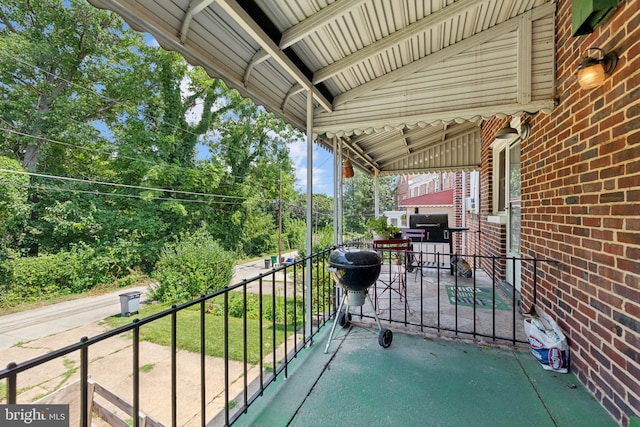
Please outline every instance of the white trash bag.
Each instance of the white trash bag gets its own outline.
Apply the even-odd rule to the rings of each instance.
[[[545,370],[549,370],[561,373],[567,373],[569,369],[569,347],[565,336],[555,321],[547,314],[539,309],[535,309],[535,316],[524,320],[524,329],[529,341],[531,352]]]

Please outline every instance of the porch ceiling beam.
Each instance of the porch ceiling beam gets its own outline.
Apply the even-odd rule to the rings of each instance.
[[[295,85],[290,88],[283,101],[282,104],[281,108],[283,112],[285,111],[288,103],[291,98],[292,97],[304,91],[304,89],[301,85],[296,83]]]
[[[270,54],[263,49],[259,49],[253,56],[246,68],[243,78],[243,83],[245,84],[249,81],[252,70],[258,65],[263,62],[270,58]]]
[[[187,39],[190,24],[194,16],[196,15],[206,8],[216,0],[191,0],[182,22],[180,33],[180,39],[183,44]]]
[[[424,130],[416,126],[416,128],[407,130],[403,133],[395,129],[391,131],[384,132],[390,134],[389,138],[386,138],[377,142],[368,144],[366,148],[369,150],[374,150],[382,145],[386,145],[392,143],[396,143],[404,139],[411,138],[415,134]],[[368,134],[364,134],[350,139],[351,143],[359,144],[361,141],[365,141],[371,138]],[[395,133],[392,131],[397,131]]]
[[[411,152],[407,139],[409,137],[407,137],[405,129],[402,129],[400,130],[401,140],[405,148],[406,154],[410,154]]]
[[[352,54],[334,62],[326,67],[317,71],[314,75],[313,82],[318,83],[327,80],[343,71],[376,55],[394,46],[423,32],[428,28],[437,25],[443,21],[450,19],[461,13],[461,12],[478,4],[477,0],[459,0],[453,4],[443,8],[380,40],[371,44],[364,48],[360,49]]]
[[[388,73],[383,76],[361,85],[334,98],[334,106],[336,107],[349,101],[367,94],[385,85],[390,82],[395,81],[445,61],[461,53],[490,41],[501,35],[517,30],[525,19],[531,21],[537,20],[554,13],[556,8],[555,1],[533,9],[520,16],[515,17],[508,20],[471,37],[444,48],[410,64]],[[528,38],[532,35],[529,33]]]
[[[293,45],[310,34],[316,31],[320,27],[324,26],[334,21],[347,12],[365,2],[367,0],[339,0],[322,9],[316,13],[283,32],[279,45],[281,50]]]
[[[454,139],[462,137],[470,136],[479,131],[478,126],[472,122],[468,122],[470,125],[465,125],[461,128],[456,128],[455,133],[451,127],[452,133],[447,135],[446,126],[442,133],[437,133],[421,139],[419,144],[422,148],[415,150],[408,149],[411,151],[408,154],[417,155],[432,150],[436,150],[440,147],[450,142]],[[398,150],[389,150],[379,156],[376,156],[376,160],[382,169],[385,170],[384,166],[401,160],[407,157],[407,154]]]
[[[479,133],[479,128],[474,125],[473,127],[469,128],[464,131],[457,134],[456,136],[443,141],[439,141],[439,142],[434,139],[433,144],[424,147],[411,153],[415,155],[420,154],[427,151],[435,149],[447,143],[452,139],[469,136],[471,136],[475,133]]]
[[[253,19],[253,17],[234,0],[218,0],[217,4],[231,17],[231,19],[257,43],[294,79],[307,90],[311,91],[313,97],[325,111],[330,111],[334,110],[332,104],[318,89],[304,73],[279,47],[265,32],[261,26]]]
[[[360,163],[368,166],[375,170],[379,168],[378,164],[367,154],[365,152],[362,148],[357,145],[352,143],[351,141],[347,141],[343,139],[343,144],[348,148],[350,152],[354,154],[354,157],[358,157],[361,161]],[[352,161],[359,161],[354,158]]]

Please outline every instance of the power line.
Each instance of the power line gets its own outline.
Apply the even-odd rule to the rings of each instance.
[[[156,200],[163,201],[174,201],[188,203],[201,203],[227,205],[239,205],[242,203],[234,202],[215,201],[205,200],[185,199],[181,199],[161,197],[148,197],[139,195],[115,193],[109,193],[92,190],[84,190],[65,188],[56,187],[41,185],[16,184],[12,183],[4,183],[1,185],[32,189],[53,191],[60,192],[67,192],[115,197],[141,199],[152,201]]]
[[[98,93],[82,85],[73,82],[41,68],[37,65],[33,64],[10,53],[5,50],[0,49],[0,54],[19,62],[53,78],[66,83],[73,87],[78,88],[92,96],[98,97],[115,105],[122,105],[121,101],[116,99],[110,98],[100,93]],[[0,129],[17,135],[33,138],[37,138],[47,142],[89,151],[93,151],[111,156],[113,156],[115,152],[96,149],[85,147],[40,136],[35,136],[22,132],[17,131],[10,129]],[[119,158],[146,163],[154,165],[158,165],[158,163],[144,159],[117,154]],[[194,136],[199,137],[200,135],[193,132],[189,129],[185,129],[175,124],[169,124],[172,128]],[[152,120],[159,120],[159,118],[143,112],[141,114],[145,117]],[[181,166],[170,165],[184,170],[188,170]],[[321,167],[328,159],[325,161],[314,167]],[[78,123],[83,123],[71,118],[67,118]],[[230,176],[234,178],[244,178],[246,177]],[[226,147],[231,150],[234,150],[234,147]],[[266,186],[261,188],[267,190]],[[211,173],[203,171],[202,173]],[[4,121],[9,125],[11,124]]]
[[[204,193],[183,191],[179,190],[168,189],[124,184],[113,183],[93,180],[86,180],[74,178],[28,172],[3,169],[0,168],[0,172],[32,176],[44,178],[48,178],[90,184],[106,185],[111,186],[125,188],[167,192],[177,194],[193,195],[197,196],[229,198],[236,199],[249,199],[245,197],[225,195]]]

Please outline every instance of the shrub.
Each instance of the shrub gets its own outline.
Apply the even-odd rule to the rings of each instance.
[[[228,296],[228,316],[242,319],[245,315],[247,319],[257,320],[261,318],[259,295],[253,294],[247,294],[246,311],[243,296],[240,292],[230,292]],[[275,317],[276,323],[284,323],[284,313],[285,299],[280,296],[275,297],[276,303],[274,311],[273,296],[266,294],[262,296],[262,318],[269,321],[273,321],[275,311]],[[286,300],[287,312],[287,324],[294,324],[294,313],[297,314],[299,326],[302,324],[304,316],[304,308],[302,298],[296,299],[296,306],[294,311],[294,301],[291,299]],[[222,298],[216,298],[210,302],[209,310],[213,315],[224,316],[224,304]]]
[[[36,302],[52,296],[72,293],[70,287],[74,273],[72,268],[68,268],[72,258],[68,252],[62,252],[55,254],[46,254],[35,257],[20,257],[10,258],[5,261],[6,281],[0,296],[0,304],[6,307],[24,303]]]
[[[5,307],[17,306],[21,303],[32,303],[48,299],[56,296],[79,293],[92,289],[98,285],[110,284],[120,278],[126,277],[130,274],[136,262],[140,257],[134,249],[132,244],[125,241],[116,241],[113,246],[94,248],[82,244],[74,246],[70,251],[61,251],[54,254],[43,254],[33,257],[20,257],[16,252],[8,252],[0,266],[0,306]]]
[[[202,228],[191,235],[184,235],[176,242],[165,245],[152,275],[158,282],[149,293],[150,298],[161,302],[178,304],[189,300],[201,295],[218,290],[228,285],[232,277],[233,268],[235,261],[234,253],[225,251],[219,243],[213,239],[211,235]]]

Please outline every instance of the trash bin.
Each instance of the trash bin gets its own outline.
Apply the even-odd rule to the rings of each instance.
[[[267,269],[271,267],[271,261],[270,259],[266,259],[264,260],[265,268]]]
[[[278,261],[277,262],[278,258],[277,255],[273,255],[275,256],[271,256],[271,264],[274,266],[276,266]]]
[[[139,304],[141,292],[134,291],[125,293],[119,295],[120,299],[121,307],[121,315],[124,317],[129,317],[133,313],[139,313]]]

